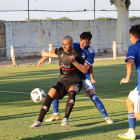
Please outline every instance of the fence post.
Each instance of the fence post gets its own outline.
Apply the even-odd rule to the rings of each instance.
[[[113,58],[116,59],[117,55],[116,51],[117,49],[116,50],[117,45],[116,47],[116,41],[113,41]]]
[[[53,46],[50,42],[49,47],[49,53],[53,48]],[[52,64],[52,57],[50,57],[49,60],[49,64]]]
[[[10,51],[13,64],[13,66],[17,66],[16,61],[15,63],[15,58],[14,49],[12,45],[10,47]]]

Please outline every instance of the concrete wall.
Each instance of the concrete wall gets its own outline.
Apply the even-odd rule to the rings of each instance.
[[[15,49],[15,56],[17,57],[21,57],[31,55],[39,55],[41,50],[43,49],[47,51],[48,51],[48,46],[50,42],[54,45],[61,45],[62,38],[66,35],[70,35],[74,38],[74,42],[79,42],[79,37],[82,32],[87,31],[91,31],[93,37],[91,41],[91,45],[94,49],[96,53],[101,52],[110,52],[112,49],[112,44],[111,44],[115,39],[116,28],[117,22],[116,20],[97,20],[95,23],[92,19],[92,21],[88,21],[85,20],[81,21],[33,21],[29,23],[27,22],[7,22],[5,23],[6,27],[6,37],[7,57],[10,57],[10,50],[9,48],[11,44],[15,47],[19,47]],[[130,21],[131,26],[132,25],[140,23],[140,20],[136,20],[134,21]]]

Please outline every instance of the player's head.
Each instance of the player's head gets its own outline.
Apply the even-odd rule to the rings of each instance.
[[[140,39],[140,25],[139,24],[137,25],[131,26],[131,28],[129,32],[130,34],[131,41],[134,45],[138,39],[139,41]]]
[[[63,48],[66,53],[70,53],[71,52],[73,48],[72,49],[73,42],[73,38],[70,36],[69,35],[65,36],[62,40],[62,44]]]
[[[85,49],[91,42],[90,43],[92,36],[91,32],[83,32],[80,36],[80,45],[81,49]]]

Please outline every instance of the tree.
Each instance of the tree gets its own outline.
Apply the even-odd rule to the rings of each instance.
[[[67,17],[62,17],[55,20],[72,20]]]
[[[130,0],[110,0],[111,4],[114,4],[116,6],[117,12],[117,22],[116,37],[115,39],[116,43],[129,43],[129,7],[131,3]],[[127,48],[128,44],[117,44],[117,54],[125,54],[127,52]]]
[[[46,17],[46,20],[54,20],[54,19],[50,17]]]
[[[140,19],[140,17],[131,16],[131,17],[128,18],[130,19],[134,19],[132,20],[136,19]]]

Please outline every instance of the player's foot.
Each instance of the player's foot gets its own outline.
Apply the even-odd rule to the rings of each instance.
[[[136,137],[135,130],[132,131],[128,130],[128,132],[123,134],[120,134],[117,136],[123,139],[134,140],[135,140]]]
[[[45,120],[46,122],[57,121],[55,120],[60,120],[60,116],[58,115],[52,114],[50,118]]]
[[[68,127],[68,119],[66,118],[65,117],[62,121],[61,126],[66,127]]]
[[[105,118],[105,119],[108,124],[113,124],[113,121],[108,117]]]
[[[43,123],[38,121],[34,121],[36,122],[34,124],[29,127],[31,128],[41,126],[43,125]]]

